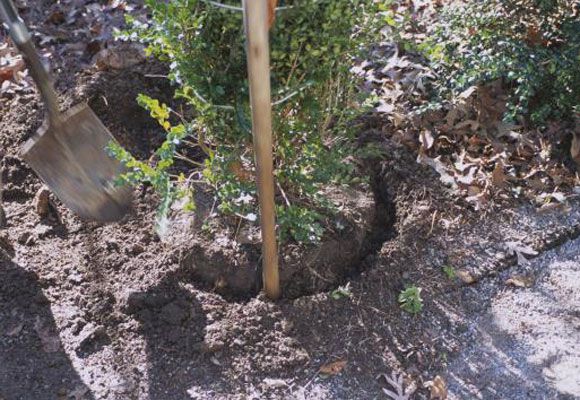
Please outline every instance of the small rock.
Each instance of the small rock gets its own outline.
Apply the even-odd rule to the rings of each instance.
[[[254,227],[250,226],[245,226],[240,229],[236,237],[236,241],[240,244],[257,244],[261,243],[261,235],[259,230]]]
[[[82,318],[79,317],[72,322],[71,331],[74,335],[79,335],[82,331],[82,329],[86,326],[87,322]]]
[[[151,241],[151,235],[147,232],[146,232],[139,238],[139,242],[145,245],[149,244]]]
[[[472,284],[476,282],[477,278],[472,274],[468,271],[464,270],[460,270],[456,271],[456,274],[464,284]]]
[[[84,281],[84,277],[83,274],[78,271],[74,270],[68,274],[67,279],[74,284],[79,284],[83,282]]]
[[[101,326],[96,326],[90,323],[84,326],[84,327],[78,335],[77,350],[85,351],[96,341],[100,338],[106,336],[105,329]]]
[[[49,189],[45,185],[38,190],[35,196],[33,203],[35,211],[42,218],[47,218],[50,212],[50,201],[49,197],[50,193]]]
[[[142,309],[146,306],[146,302],[147,294],[133,289],[128,288],[122,293],[118,299],[122,312],[126,314],[136,314]]]
[[[264,385],[269,388],[283,388],[288,386],[288,383],[284,380],[280,379],[276,379],[266,378],[263,381]]]
[[[95,57],[95,64],[99,70],[115,70],[126,69],[142,62],[146,59],[144,48],[142,45],[134,43],[130,43],[128,44],[122,44],[118,46],[104,49],[98,52]]]
[[[142,253],[145,251],[143,246],[137,243],[134,243],[129,249],[128,254],[133,255],[137,255]]]
[[[51,226],[42,224],[38,224],[34,229],[33,233],[38,239],[42,239],[47,237],[52,231],[52,230]]]
[[[286,333],[290,333],[292,330],[294,326],[292,322],[286,319],[282,321],[282,331]]]

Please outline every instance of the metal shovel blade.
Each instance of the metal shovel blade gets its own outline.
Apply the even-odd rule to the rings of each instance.
[[[115,185],[114,180],[123,170],[121,163],[107,154],[106,147],[114,138],[90,108],[86,105],[79,105],[60,115],[57,121],[47,120],[34,137],[25,143],[22,150],[22,157],[35,171],[61,201],[81,217],[104,222],[111,222],[122,218],[130,208],[132,196],[129,187]]]

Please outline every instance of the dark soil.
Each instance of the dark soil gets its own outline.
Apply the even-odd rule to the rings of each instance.
[[[332,188],[326,194],[327,198],[341,206],[341,211],[335,217],[333,226],[318,244],[306,246],[286,242],[280,249],[280,278],[283,297],[292,299],[305,295],[331,290],[344,283],[346,278],[354,276],[362,271],[364,259],[377,252],[392,232],[394,208],[387,202],[375,202],[376,196],[361,189]],[[185,243],[186,255],[179,263],[191,272],[192,278],[207,285],[226,297],[241,300],[254,296],[261,290],[262,280],[259,230],[241,223],[233,229],[224,224],[214,226],[212,234],[203,234],[197,221],[206,221],[212,207],[198,207],[195,216],[180,215],[173,220],[175,226],[167,235],[167,240]]]
[[[580,216],[574,203],[571,212],[538,215],[530,208],[503,209],[483,216],[451,197],[430,168],[417,164],[415,154],[391,137],[389,123],[370,118],[360,135],[360,145],[371,143],[382,150],[383,158],[362,160],[373,182],[366,194],[356,192],[344,218],[346,231],[328,236],[319,248],[283,248],[281,254],[285,299],[274,304],[255,292],[259,286],[259,245],[246,243],[239,246],[236,232],[222,232],[230,246],[179,227],[196,225],[195,221],[174,220],[177,233],[160,239],[154,231],[155,196],[149,188],[136,188],[134,211],[120,223],[105,225],[81,221],[52,197],[53,210],[42,218],[35,212],[34,197],[43,184],[20,159],[17,149],[41,123],[42,107],[31,89],[0,100],[0,140],[3,150],[2,173],[7,224],[0,233],[0,399],[158,399],[361,399],[388,398],[381,389],[395,390],[384,378],[394,372],[403,376],[405,388],[416,388],[416,398],[429,398],[428,383],[438,375],[451,383],[449,398],[470,398],[460,380],[446,372],[473,338],[469,330],[474,317],[485,312],[495,291],[504,283],[494,276],[517,262],[504,243],[514,240],[541,251],[579,235]],[[79,39],[71,37],[52,44],[63,108],[86,100],[122,144],[145,159],[163,136],[155,124],[133,99],[141,92],[170,102],[171,89],[162,77],[163,67],[149,61],[122,70],[95,71],[90,57],[62,51]],[[421,286],[424,305],[422,313],[415,317],[399,309],[398,294],[408,285]],[[42,10],[57,6],[31,0],[23,17],[46,35],[55,28],[46,22]],[[540,373],[547,391],[532,393],[538,399],[561,392]],[[326,377],[319,368],[335,361],[345,361],[344,367]],[[448,279],[441,267],[453,266],[460,278]],[[333,288],[348,283],[347,295],[331,296]],[[107,20],[118,23],[120,11],[111,10]],[[83,5],[64,4],[66,9]],[[453,374],[464,372],[456,366]]]

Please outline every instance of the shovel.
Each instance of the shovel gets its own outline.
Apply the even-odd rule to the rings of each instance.
[[[114,138],[90,108],[85,104],[77,106],[63,113],[59,110],[57,97],[47,71],[35,49],[28,31],[11,0],[0,0],[0,16],[8,30],[13,41],[26,59],[30,73],[38,88],[48,111],[48,117],[35,135],[24,144],[21,153],[22,157],[33,169],[63,203],[82,218],[106,222],[114,221],[123,217],[130,208],[131,200],[131,192],[128,187],[115,185],[115,177],[124,171],[121,163],[107,154],[106,147]]]

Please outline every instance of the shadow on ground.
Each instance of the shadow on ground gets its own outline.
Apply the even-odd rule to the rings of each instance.
[[[219,377],[219,369],[211,364],[210,357],[205,350],[204,337],[207,318],[198,299],[192,292],[183,287],[184,280],[179,272],[169,274],[157,285],[144,292],[133,293],[128,299],[126,312],[134,316],[140,323],[140,334],[144,337],[146,344],[148,370],[147,375],[148,399],[192,399],[191,389],[198,386],[211,387]]]
[[[3,257],[0,263],[0,400],[43,400],[72,398],[85,400],[93,397],[72,366],[71,362],[62,348],[48,300],[44,295],[35,274],[27,271]]]

